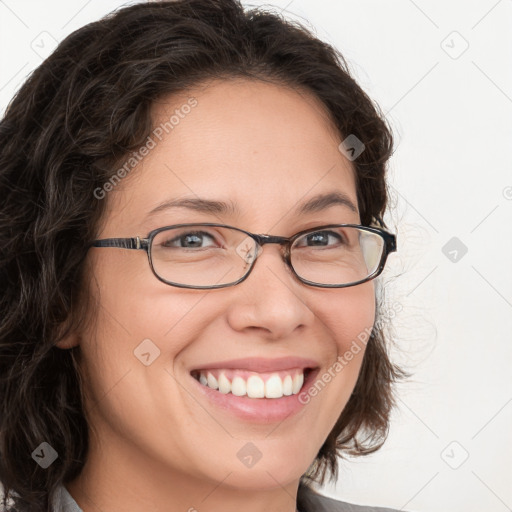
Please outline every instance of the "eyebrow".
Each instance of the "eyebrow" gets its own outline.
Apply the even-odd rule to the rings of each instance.
[[[206,214],[229,215],[240,216],[240,210],[236,204],[231,201],[227,202],[197,198],[183,198],[179,199],[173,199],[165,201],[154,208],[148,213],[147,218],[159,212],[174,208],[185,208]],[[295,210],[295,215],[302,215],[322,211],[334,205],[342,205],[347,207],[355,213],[358,213],[357,208],[347,195],[341,192],[334,192],[325,194],[319,194],[305,202],[299,204]]]

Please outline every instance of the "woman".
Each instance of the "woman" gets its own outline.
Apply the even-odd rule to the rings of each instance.
[[[250,511],[383,510],[330,500],[314,491],[312,485],[337,476],[337,456],[369,454],[379,448],[387,435],[394,382],[406,374],[390,362],[377,308],[380,296],[374,280],[397,245],[382,221],[387,202],[385,171],[392,149],[392,136],[380,112],[350,76],[341,55],[302,28],[265,11],[244,12],[237,0],[185,0],[128,6],[69,35],[25,83],[10,104],[0,125],[2,315],[0,320],[1,380],[1,480],[13,510],[115,511],[120,510],[246,510]]]

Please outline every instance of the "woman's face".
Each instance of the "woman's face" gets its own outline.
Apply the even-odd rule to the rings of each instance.
[[[146,252],[114,248],[92,248],[88,254],[93,274],[91,278],[91,298],[100,304],[97,321],[76,339],[81,346],[89,422],[97,436],[89,458],[100,467],[109,468],[129,483],[132,474],[155,482],[180,482],[189,487],[196,481],[254,490],[295,483],[306,472],[346,404],[355,385],[364,352],[364,347],[339,371],[333,371],[334,364],[348,350],[359,334],[371,328],[376,317],[373,282],[343,289],[314,288],[298,282],[282,258],[279,244],[265,245],[248,279],[235,286],[212,290],[183,289],[161,283],[151,272]],[[281,86],[242,79],[214,82],[154,106],[155,128],[168,121],[177,109],[182,114],[163,130],[151,135],[156,145],[107,196],[107,212],[97,238],[146,236],[152,229],[179,223],[220,222],[255,233],[289,236],[307,228],[334,223],[360,223],[353,166],[337,149],[341,141],[316,99]],[[331,378],[307,403],[299,404],[297,395],[280,398],[242,398],[208,389],[190,374],[199,368],[245,370],[244,377],[259,373],[266,382],[265,361],[284,378],[287,372],[301,374],[304,366],[318,369],[314,383],[330,370]],[[148,213],[163,202],[178,199],[202,199],[236,205],[237,213],[179,206]],[[356,211],[341,202],[298,215],[299,206],[316,196],[336,192],[343,195],[356,206]],[[180,109],[192,95],[198,103],[192,108]]]

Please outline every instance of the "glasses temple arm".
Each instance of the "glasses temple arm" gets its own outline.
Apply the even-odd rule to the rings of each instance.
[[[98,247],[113,247],[131,249],[142,249],[146,250],[148,246],[148,239],[142,239],[138,236],[134,238],[112,238],[97,240],[90,242],[89,246]]]

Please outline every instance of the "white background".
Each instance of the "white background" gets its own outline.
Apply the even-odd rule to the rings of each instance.
[[[388,218],[389,229],[398,233],[399,252],[392,257],[384,278],[387,300],[404,308],[395,321],[397,350],[394,357],[415,374],[411,380],[400,387],[399,407],[395,412],[388,441],[380,451],[363,459],[342,463],[338,485],[325,485],[324,494],[355,503],[387,506],[410,511],[501,512],[512,510],[512,344],[512,177],[510,155],[512,128],[512,1],[340,0],[274,0],[273,5],[290,17],[308,25],[321,38],[336,46],[347,58],[358,81],[383,110],[394,129],[397,148],[391,163],[392,212]],[[15,91],[49,51],[69,33],[127,3],[114,0],[30,1],[1,0],[0,9],[0,113],[4,111]],[[255,0],[245,5],[263,5]]]

